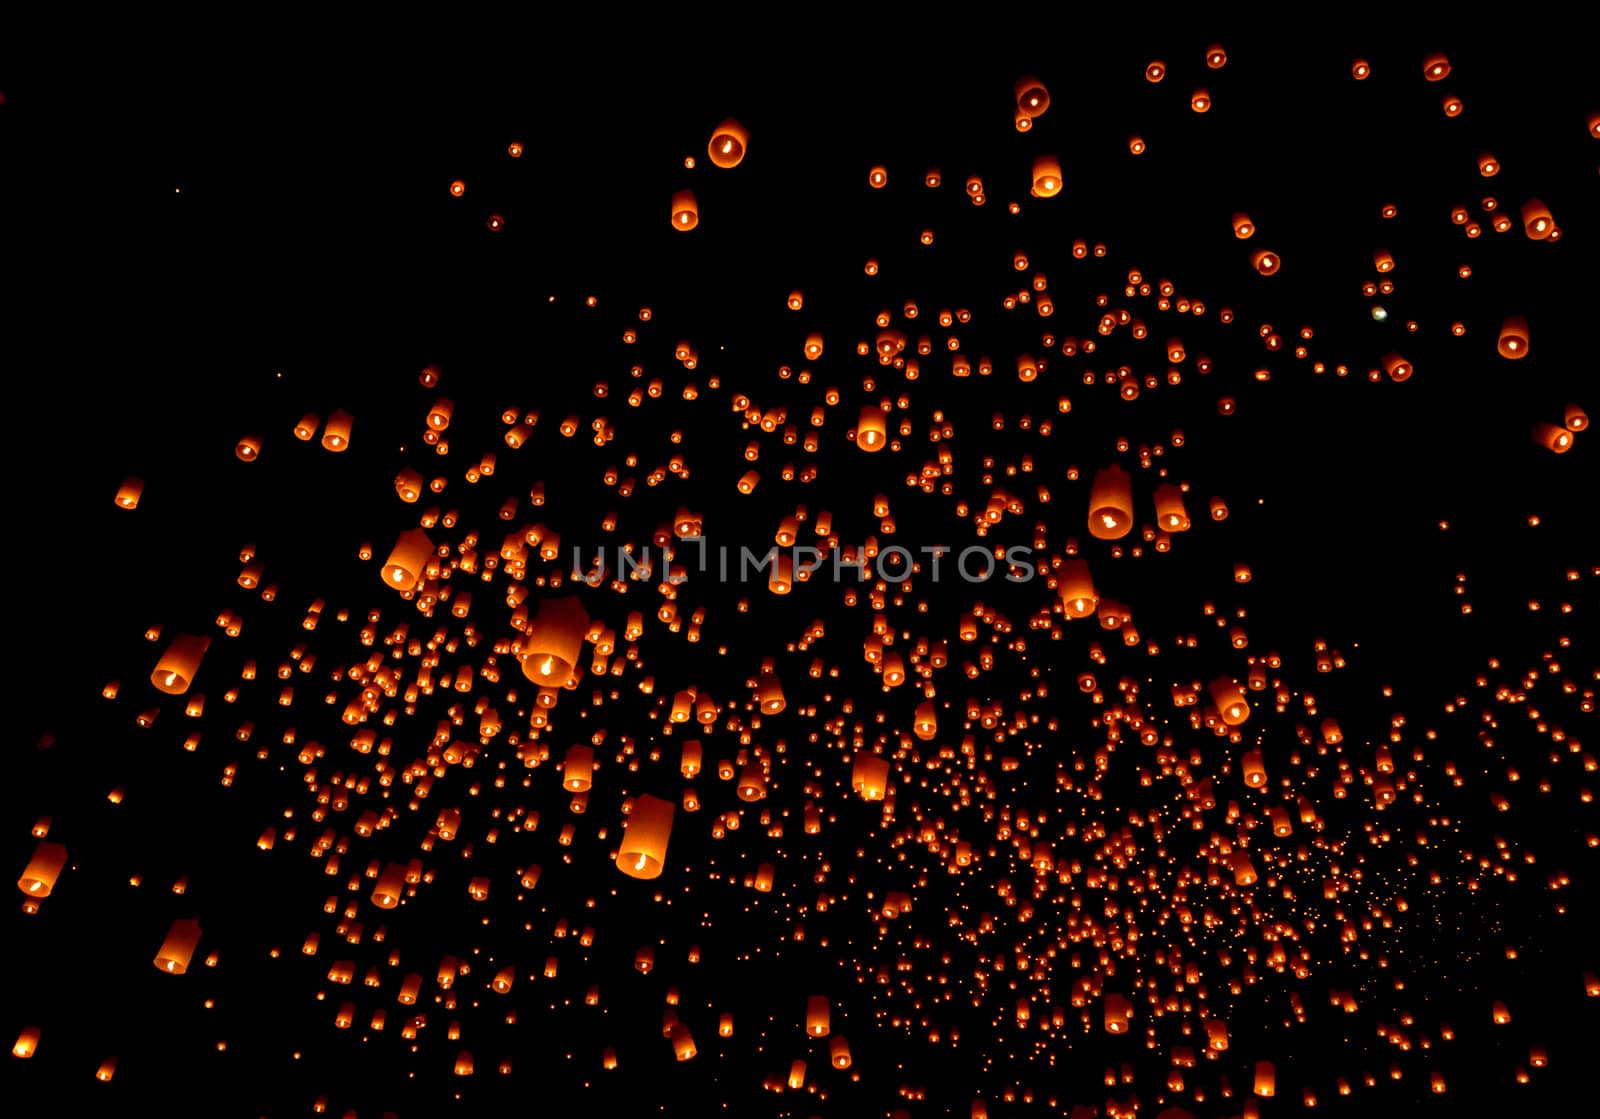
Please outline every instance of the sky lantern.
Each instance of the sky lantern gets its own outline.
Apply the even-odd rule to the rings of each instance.
[[[1051,155],[1042,155],[1035,158],[1033,166],[1032,192],[1035,197],[1048,198],[1056,196],[1062,189],[1063,181],[1059,159]]]
[[[1049,108],[1050,102],[1049,92],[1041,81],[1032,75],[1026,75],[1017,79],[1013,84],[1017,112],[1030,119],[1039,117]]]
[[[434,553],[434,545],[422,529],[416,528],[402,531],[382,568],[383,582],[401,593],[413,591],[421,580],[428,563]]]
[[[172,924],[154,960],[157,969],[173,975],[183,975],[187,970],[201,935],[200,923],[194,919],[176,919]]]
[[[731,116],[715,128],[708,144],[708,156],[716,167],[728,169],[738,166],[746,154],[748,139],[748,130]]]
[[[40,841],[17,883],[19,890],[30,898],[44,898],[50,895],[61,871],[66,864],[67,850],[64,845],[51,841]]]
[[[570,678],[579,660],[589,622],[588,616],[577,596],[566,595],[543,599],[524,639],[519,654],[525,676],[532,682],[560,686]]]
[[[1088,527],[1091,535],[1100,540],[1115,540],[1127,535],[1133,524],[1132,480],[1119,465],[1114,464],[1096,471],[1091,490],[1088,517]]]
[[[117,507],[127,510],[137,509],[145,485],[142,479],[135,477],[129,477],[119,487],[115,496],[114,501]]]
[[[594,752],[591,746],[576,744],[567,749],[563,765],[563,786],[568,792],[579,793],[586,791],[591,787],[592,775],[595,767]]]
[[[1526,317],[1519,315],[1513,315],[1505,318],[1500,329],[1497,344],[1498,351],[1501,356],[1510,360],[1519,360],[1527,356],[1529,345],[1529,332]]]
[[[812,995],[807,998],[805,1021],[805,1031],[809,1037],[828,1037],[830,1030],[830,1004],[826,995]]]
[[[151,674],[151,682],[158,690],[170,695],[181,695],[187,691],[211,642],[209,637],[180,633],[170,642]]]
[[[1058,579],[1058,591],[1063,607],[1063,615],[1070,619],[1079,619],[1094,616],[1099,600],[1086,560],[1072,558],[1064,561]]]
[[[660,875],[665,864],[665,856],[675,809],[674,803],[644,794],[636,799],[624,823],[624,830],[616,861],[618,868],[631,877],[652,880]]]
[[[695,228],[699,221],[699,207],[695,196],[692,190],[681,190],[674,193],[671,200],[671,219],[673,228],[681,232],[686,232]]]
[[[331,452],[340,453],[348,449],[353,419],[351,414],[341,409],[337,409],[329,415],[323,430],[322,446]]]
[[[872,404],[862,406],[857,426],[856,443],[862,449],[869,452],[881,450],[887,443],[886,422],[882,409]]]
[[[1242,724],[1249,718],[1250,708],[1245,696],[1245,688],[1229,676],[1220,676],[1213,680],[1208,689],[1213,702],[1227,726],[1237,726]]]

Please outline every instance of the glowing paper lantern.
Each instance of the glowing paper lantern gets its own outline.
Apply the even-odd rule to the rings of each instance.
[[[1526,317],[1519,315],[1515,315],[1505,318],[1498,336],[1497,346],[1500,356],[1512,360],[1520,360],[1527,355],[1529,347],[1529,331]]]
[[[348,448],[353,420],[351,414],[341,409],[330,414],[325,425],[321,442],[324,448],[332,452],[341,453]]]
[[[675,807],[671,802],[643,794],[635,800],[626,820],[616,862],[621,872],[639,879],[653,879],[662,873]]]
[[[729,169],[737,166],[745,156],[748,142],[748,130],[735,119],[730,117],[717,126],[714,130],[708,145],[708,155],[712,163],[719,168]]]
[[[688,189],[673,193],[671,201],[671,217],[673,228],[679,231],[690,231],[697,226],[699,219],[698,203],[693,192]]]
[[[1062,190],[1063,180],[1059,161],[1056,156],[1042,155],[1035,158],[1033,166],[1032,192],[1035,197],[1047,198],[1056,196]]]
[[[1133,522],[1131,477],[1119,466],[1114,464],[1097,471],[1091,489],[1088,518],[1088,528],[1093,537],[1104,540],[1116,540],[1128,534]]]
[[[19,890],[32,898],[44,898],[50,895],[61,871],[66,863],[67,851],[64,845],[49,841],[41,841],[37,847],[18,881]]]
[[[211,638],[179,633],[168,646],[151,675],[151,682],[158,690],[167,694],[178,695],[187,691],[210,644]]]
[[[1081,619],[1093,616],[1099,603],[1099,597],[1094,586],[1087,561],[1073,558],[1064,561],[1058,580],[1058,587],[1063,609],[1063,616],[1070,619]]]
[[[580,600],[573,595],[542,599],[528,634],[523,640],[519,654],[525,676],[532,682],[552,687],[564,686],[578,663],[589,620]]]
[[[1245,689],[1230,677],[1222,676],[1212,681],[1208,689],[1213,702],[1226,725],[1237,726],[1247,721],[1250,711],[1249,705],[1245,697]]]
[[[385,584],[401,592],[409,592],[417,586],[423,575],[429,560],[434,556],[434,545],[422,529],[417,528],[402,531],[382,568],[382,576]]]
[[[881,408],[871,404],[862,406],[858,420],[856,440],[857,446],[866,451],[874,452],[883,448],[887,443],[886,418]]]
[[[201,934],[200,924],[194,919],[178,919],[173,922],[154,960],[154,964],[158,969],[170,974],[181,975],[186,972]]]

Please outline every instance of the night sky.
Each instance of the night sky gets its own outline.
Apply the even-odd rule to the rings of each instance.
[[[52,1114],[496,1116],[584,1106],[604,1115],[957,1117],[1553,1113],[1592,1108],[1600,1013],[1595,746],[1595,345],[1600,97],[1572,29],[1228,34],[1133,19],[1091,36],[1033,27],[966,40],[954,22],[919,48],[882,26],[749,37],[736,52],[681,31],[534,41],[486,27],[475,56],[305,47],[293,63],[163,47],[56,67],[0,51],[0,194],[12,284],[8,304],[11,693],[3,845],[21,877],[1,1023],[14,1047],[0,1091]],[[790,519],[802,545],[952,550],[902,584],[823,568],[785,592],[698,566],[685,511],[712,556],[769,550]],[[644,796],[676,805],[659,877],[634,878],[616,852]],[[535,664],[557,633],[548,602],[582,607],[575,677],[538,698]],[[1090,490],[1113,463],[1132,477],[1125,536],[1096,538]],[[1029,556],[1033,577],[962,579],[953,557],[976,547]],[[400,594],[383,573],[398,538],[421,527],[433,553]],[[655,558],[645,579],[573,578],[626,544]],[[187,689],[160,690],[179,634],[211,639]],[[183,975],[152,966],[176,920],[203,930]],[[714,167],[707,144],[731,117],[749,136],[737,167]],[[1061,585],[1085,561],[1095,612],[1068,619]],[[373,901],[387,867],[411,868],[397,907]],[[594,751],[589,788],[566,788],[572,746]],[[862,409],[881,409],[888,447],[861,445]],[[1059,194],[1032,191],[1041,156],[1059,161]],[[692,190],[699,223],[675,229],[671,202]],[[66,855],[47,887],[27,884],[60,844]],[[338,412],[352,418],[346,447],[323,443]],[[808,1032],[808,1001],[823,997],[827,1033]],[[1188,525],[1157,518],[1173,489]],[[688,574],[667,582],[663,542]]]

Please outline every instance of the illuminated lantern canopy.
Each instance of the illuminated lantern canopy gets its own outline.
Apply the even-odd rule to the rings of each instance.
[[[765,672],[760,675],[756,691],[756,695],[762,714],[779,714],[786,708],[786,702],[780,679],[773,673]]]
[[[1096,539],[1109,540],[1120,539],[1130,531],[1133,521],[1131,477],[1117,464],[1098,470],[1092,484],[1088,520],[1089,531]]]
[[[1043,155],[1036,157],[1033,167],[1032,194],[1037,197],[1047,198],[1056,196],[1062,190],[1063,180],[1059,161],[1056,156]]]
[[[28,1026],[21,1031],[12,1049],[13,1058],[24,1059],[32,1059],[37,1049],[41,1030],[36,1026]]]
[[[668,1037],[672,1044],[676,1058],[680,1062],[695,1058],[697,1052],[692,1035],[688,1027],[681,1022],[674,1022],[668,1031]]]
[[[120,508],[130,510],[137,508],[142,492],[144,483],[142,479],[135,477],[129,477],[119,488],[114,500],[116,505]]]
[[[1254,1080],[1254,1094],[1263,1098],[1273,1097],[1275,1093],[1275,1067],[1272,1062],[1264,1061],[1259,1061],[1255,1063]]]
[[[386,864],[380,875],[371,895],[372,903],[378,908],[391,909],[397,906],[405,888],[406,868],[400,864],[392,862]]]
[[[1080,619],[1092,616],[1095,612],[1099,602],[1087,562],[1081,559],[1068,559],[1063,564],[1058,584],[1063,610],[1063,616],[1070,619]]]
[[[1567,427],[1542,422],[1533,425],[1532,436],[1536,443],[1557,454],[1563,454],[1570,450],[1574,442],[1573,432]]]
[[[259,436],[247,435],[240,439],[235,449],[236,456],[242,461],[250,462],[256,460],[260,454],[261,442]]]
[[[875,405],[869,404],[862,407],[858,421],[856,443],[862,449],[869,452],[875,452],[883,448],[887,442],[886,418],[882,410]]]
[[[1211,698],[1226,725],[1235,726],[1243,724],[1249,718],[1250,708],[1246,699],[1244,687],[1229,677],[1223,676],[1213,680],[1209,687]]]
[[[935,706],[933,701],[928,699],[919,704],[914,715],[913,730],[919,740],[926,741],[932,740],[935,736],[937,731],[937,722]]]
[[[1543,240],[1550,237],[1556,227],[1548,206],[1538,199],[1532,199],[1522,206],[1521,213],[1525,233],[1530,239]]]
[[[568,749],[564,759],[563,774],[563,786],[567,791],[577,793],[586,791],[591,787],[594,764],[594,752],[591,747],[583,745],[573,745]]]
[[[574,596],[562,596],[541,601],[528,635],[524,638],[520,652],[524,674],[532,682],[551,687],[562,687],[570,679],[579,659],[589,620],[580,600]]]
[[[1251,265],[1263,276],[1269,276],[1274,274],[1281,268],[1281,260],[1277,254],[1268,250],[1260,250],[1251,255]]]
[[[889,763],[887,759],[872,754],[858,753],[855,758],[852,770],[852,789],[862,798],[869,801],[882,800],[885,796],[889,772]]]
[[[41,841],[18,881],[18,889],[31,898],[44,898],[49,896],[66,861],[67,851],[64,845],[49,841]]]
[[[1239,212],[1232,215],[1232,228],[1237,239],[1249,239],[1255,233],[1255,225],[1247,213]]]
[[[151,682],[158,690],[171,695],[184,694],[191,684],[210,642],[210,638],[180,633],[173,640],[161,657],[151,676]]]
[[[417,528],[402,531],[381,570],[385,584],[401,592],[408,592],[414,589],[420,582],[429,560],[434,554],[434,545],[422,529]]]
[[[1103,1017],[1104,1028],[1108,1033],[1119,1034],[1127,1032],[1133,1015],[1133,1008],[1125,996],[1115,993],[1107,993],[1104,998]]]
[[[674,228],[680,231],[689,231],[695,228],[699,222],[698,204],[692,191],[684,190],[673,193],[671,204],[671,219]]]
[[[806,1033],[813,1037],[824,1037],[830,1034],[830,1006],[828,998],[822,995],[808,996],[806,1015]]]
[[[1042,82],[1030,74],[1017,79],[1013,86],[1016,99],[1016,110],[1019,115],[1031,119],[1041,116],[1050,107],[1050,94]]]
[[[617,857],[617,866],[625,874],[640,879],[653,879],[662,873],[675,809],[671,802],[643,794],[634,803],[627,817]],[[692,1039],[689,1044],[692,1057]]]
[[[708,144],[708,155],[712,163],[719,168],[729,169],[737,166],[745,156],[748,140],[748,130],[736,120],[730,117],[716,127]]]
[[[335,410],[328,418],[322,435],[322,447],[332,452],[341,453],[348,448],[353,418],[350,413],[343,410]]]
[[[835,1034],[830,1036],[830,1062],[835,1069],[848,1069],[852,1062],[848,1041],[841,1035]]]
[[[1499,333],[1497,346],[1500,356],[1512,360],[1520,360],[1527,355],[1529,347],[1529,329],[1525,317],[1518,315],[1505,318]]]
[[[1190,526],[1190,521],[1184,506],[1182,490],[1169,483],[1163,483],[1156,488],[1154,495],[1157,522],[1160,528],[1169,532],[1177,532],[1186,531]]]
[[[170,974],[181,975],[186,972],[201,935],[200,925],[196,919],[179,919],[174,921],[154,960],[155,967]]]

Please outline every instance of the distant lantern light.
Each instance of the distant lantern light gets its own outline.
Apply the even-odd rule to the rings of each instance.
[[[673,193],[671,203],[671,217],[673,228],[685,232],[695,229],[699,221],[698,203],[693,192],[688,189]]]

